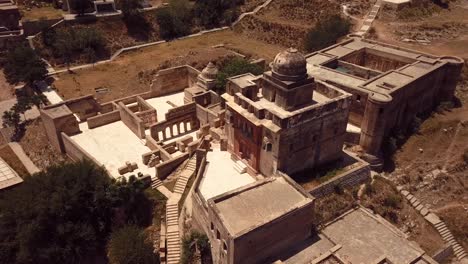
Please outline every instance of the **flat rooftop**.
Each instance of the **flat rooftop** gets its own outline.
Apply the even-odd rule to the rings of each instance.
[[[184,105],[184,92],[181,92],[172,94],[169,95],[161,96],[149,99],[146,99],[146,103],[147,101],[151,106],[157,110],[157,114],[158,122],[161,121],[165,120],[165,114],[172,108]]]
[[[138,169],[133,172],[125,174],[124,176],[136,175],[140,172],[151,176],[155,176],[155,169],[148,167],[142,163],[142,154],[150,152],[150,150],[121,120],[110,124],[90,129],[89,130],[86,122],[80,124],[81,133],[70,137],[74,141],[105,167],[114,178],[118,178],[121,176],[118,172],[118,168],[124,166],[126,162],[137,163]]]
[[[207,200],[219,195],[249,184],[255,182],[255,179],[247,173],[240,173],[234,169],[235,162],[231,158],[231,154],[226,151],[220,151],[219,149],[215,149],[207,153],[207,159],[208,163],[206,166],[204,174],[199,186],[199,189],[205,200]]]
[[[389,94],[401,87],[403,87],[409,83],[441,66],[445,62],[450,60],[450,58],[432,56],[417,52],[398,48],[381,43],[368,41],[356,38],[351,39],[353,40],[343,42],[336,45],[306,56],[307,66],[307,70],[309,74],[320,80],[330,81],[348,87],[364,91],[380,94]],[[380,71],[382,70],[372,68],[371,63],[364,65],[358,65],[348,61],[348,57],[353,56],[357,53],[363,52],[372,54],[372,56],[388,58],[401,64],[400,66],[377,75],[367,79],[350,72],[345,72],[339,71],[337,66],[328,67],[334,65],[334,61],[340,61],[356,66],[356,69],[368,69],[372,71]],[[367,60],[367,55],[364,55],[362,60]],[[406,2],[398,0],[394,2]]]
[[[328,224],[314,236],[308,240],[301,242],[294,246],[288,251],[279,256],[283,263],[292,264],[307,264],[311,263],[324,264],[367,263],[383,263],[408,264],[412,263],[425,264],[433,264],[437,263],[424,252],[416,243],[409,241],[403,233],[380,216],[375,215],[364,208],[360,207],[348,212],[340,216],[335,220]]]
[[[320,232],[336,244],[340,244],[341,248],[334,253],[352,263],[377,263],[380,259],[385,258],[392,263],[399,263],[403,264],[416,263],[416,260],[420,260],[425,253],[417,244],[408,240],[404,234],[388,222],[379,216],[374,215],[365,209],[361,208],[354,210],[328,225]],[[429,262],[420,262],[424,264]]]
[[[24,181],[23,180],[4,160],[0,158],[0,190],[20,183]]]
[[[214,205],[219,212],[219,216],[230,234],[235,237],[240,235],[265,224],[307,204],[312,202],[312,198],[299,191],[296,187],[281,177],[276,177],[263,180],[236,190],[231,193],[216,197],[213,200]]]

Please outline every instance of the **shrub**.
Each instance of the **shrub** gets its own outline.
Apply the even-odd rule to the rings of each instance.
[[[448,111],[449,111],[454,108],[454,103],[451,101],[442,101],[438,106],[436,110],[437,113],[442,113]]]
[[[243,58],[237,57],[233,57],[224,62],[216,78],[216,84],[215,88],[217,93],[220,94],[224,93],[227,82],[227,78],[238,75],[247,73],[251,73],[255,75],[259,75],[263,73],[263,68],[257,64],[253,64]]]
[[[29,47],[23,46],[21,45],[8,52],[5,63],[4,68],[5,77],[10,84],[17,84],[21,82],[24,82],[28,84],[32,84],[36,81],[45,79],[47,72],[46,63],[38,56],[34,50]]]
[[[108,245],[108,256],[110,264],[151,264],[158,263],[158,259],[153,250],[153,246],[151,242],[148,238],[147,233],[142,229],[135,226],[126,226],[116,231],[112,232]]]
[[[468,149],[465,149],[465,150],[462,156],[464,161],[464,162],[468,164]]]
[[[339,15],[333,15],[323,20],[319,21],[315,27],[310,30],[306,35],[304,41],[304,47],[306,51],[311,52],[321,49],[336,43],[339,38],[344,36],[349,33],[350,27],[351,29],[351,24],[349,20],[343,18]]]
[[[399,194],[390,193],[387,197],[384,198],[383,204],[388,207],[395,208],[400,208],[402,200],[401,196],[397,195]]]
[[[104,40],[100,32],[94,29],[88,28],[80,28],[72,31],[68,30],[61,30],[55,33],[55,41],[52,47],[53,56],[62,58],[67,65],[76,59],[76,57],[81,56],[88,62],[95,62],[101,55],[105,54],[106,49]]]
[[[160,37],[167,40],[187,35],[190,33],[190,29],[192,22],[191,15],[191,11],[188,7],[187,8],[188,4],[186,0],[172,0],[168,8],[159,9],[156,15],[156,19],[160,29]]]
[[[230,1],[220,0],[196,0],[195,3],[194,12],[201,25],[208,28],[218,27],[223,24],[229,24],[233,22],[237,17],[239,13],[237,6],[244,3],[244,0],[234,0]]]

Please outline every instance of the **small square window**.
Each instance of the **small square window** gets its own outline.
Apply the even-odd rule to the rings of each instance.
[[[216,237],[219,241],[220,237],[220,234],[219,230],[216,230]]]

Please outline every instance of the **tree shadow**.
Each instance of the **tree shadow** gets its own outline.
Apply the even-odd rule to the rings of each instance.
[[[132,15],[123,19],[124,22],[127,28],[127,33],[128,31],[129,36],[139,41],[148,41],[150,37],[150,33],[153,29],[151,25],[143,15],[139,14],[135,15]]]

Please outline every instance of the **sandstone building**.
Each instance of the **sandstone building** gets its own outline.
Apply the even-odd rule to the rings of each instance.
[[[358,143],[370,154],[377,155],[381,148],[383,139],[396,131],[408,129],[415,117],[421,114],[432,111],[438,103],[452,100],[456,86],[463,64],[463,60],[457,57],[445,56],[439,57],[369,40],[357,38],[352,38],[343,42],[314,53],[307,55],[307,72],[316,79],[332,84],[353,95],[350,106],[350,123],[360,128],[360,138]]]
[[[238,159],[243,160],[254,173],[258,172],[268,176],[279,170],[289,174],[336,160],[341,157],[349,111],[349,102],[351,95],[329,84],[315,81],[313,77],[307,73],[305,57],[295,49],[289,49],[277,55],[271,66],[271,70],[258,77],[248,74],[230,78],[223,97],[226,107],[225,127],[228,144],[228,148]]]

